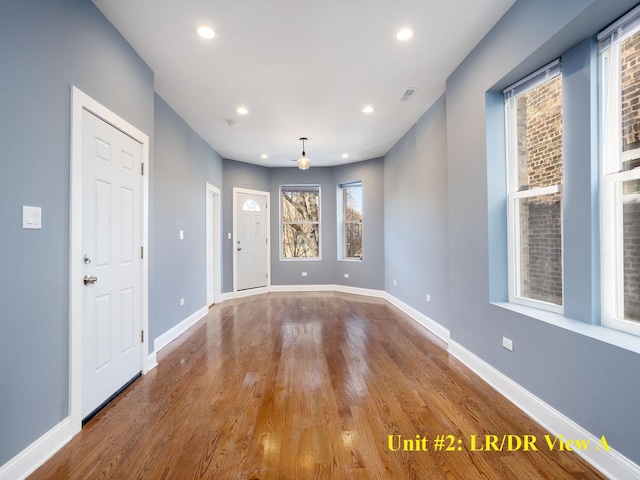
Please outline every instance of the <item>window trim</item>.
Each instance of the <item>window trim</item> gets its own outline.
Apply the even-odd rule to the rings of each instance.
[[[361,224],[361,235],[363,243],[363,252],[364,253],[364,223],[362,219],[360,222],[346,221],[346,205],[344,201],[343,194],[344,189],[359,186],[361,190],[363,209],[364,211],[364,191],[362,181],[353,181],[342,183],[337,185],[337,207],[339,218],[337,232],[337,239],[338,249],[337,256],[338,261],[353,262],[363,262],[363,255],[356,257],[348,257],[344,255],[347,250],[346,245],[345,227],[346,223]]]
[[[640,167],[632,170],[608,174],[604,175],[601,192],[603,206],[601,222],[602,234],[602,291],[602,325],[638,335],[640,335],[640,322],[620,318],[619,313],[624,305],[624,273],[623,262],[624,250],[622,245],[623,241],[623,215],[621,207],[626,203],[624,197],[629,195],[622,193],[620,187],[624,181],[640,180]]]
[[[565,272],[564,263],[564,198],[562,184],[519,191],[518,180],[519,176],[518,167],[518,129],[517,116],[513,113],[517,99],[522,94],[562,74],[560,60],[556,59],[510,86],[504,89],[503,94],[504,102],[506,155],[507,207],[507,252],[508,302],[564,315],[564,276]],[[519,211],[519,199],[552,194],[560,192],[561,211],[560,223],[562,271],[562,301],[561,305],[525,297],[518,295],[520,255]]]
[[[640,322],[620,318],[619,313],[624,304],[623,234],[622,229],[623,215],[621,207],[625,204],[620,187],[623,182],[640,179],[640,168],[624,170],[622,164],[630,153],[622,152],[621,63],[621,52],[622,42],[640,30],[637,20],[640,11],[637,7],[632,13],[636,16],[624,31],[620,29],[612,30],[608,27],[606,35],[600,35],[599,54],[600,80],[599,95],[600,101],[600,184],[601,286],[601,325],[635,335],[640,335]]]
[[[508,296],[509,302],[560,314],[564,314],[564,264],[562,270],[563,304],[559,305],[552,303],[520,296],[517,294],[518,286],[518,266],[520,265],[519,242],[519,213],[518,200],[533,197],[557,193],[561,193],[561,205],[563,204],[562,185],[554,185],[549,187],[539,188],[517,192],[508,192],[507,220],[508,236],[508,266],[509,270],[508,291]],[[561,208],[561,238],[564,239],[564,215],[563,208]],[[564,243],[562,240],[561,245],[561,257],[564,261]]]
[[[321,184],[304,184],[297,183],[293,184],[280,184],[279,189],[279,260],[284,262],[301,261],[322,261],[322,247],[323,243],[322,238],[322,207],[321,202],[322,198],[321,193]],[[282,214],[282,196],[283,188],[290,188],[293,187],[300,187],[309,189],[310,188],[317,187],[318,195],[318,222],[313,222],[306,221],[300,222],[284,222]],[[318,225],[319,236],[318,255],[317,257],[285,257],[283,254],[283,226],[290,224],[295,224]]]

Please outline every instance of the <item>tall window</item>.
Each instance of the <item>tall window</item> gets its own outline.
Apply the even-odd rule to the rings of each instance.
[[[339,211],[339,217],[342,220],[339,226],[339,233],[341,245],[338,252],[341,252],[340,258],[346,260],[362,260],[362,222],[363,218],[362,199],[362,185],[359,181],[350,183],[339,185],[339,199],[338,203]]]
[[[601,184],[601,227],[603,310],[603,324],[640,335],[640,167],[640,78],[640,28],[638,21],[640,14],[631,12],[631,16],[599,35],[601,67]]]
[[[320,185],[286,185],[280,187],[280,198],[282,233],[282,242],[281,259],[294,259],[299,258],[320,259]]]
[[[555,61],[505,90],[505,99],[508,183],[509,285],[509,301],[562,313],[563,295],[562,248],[562,188],[563,168],[562,145],[562,85],[559,61]]]

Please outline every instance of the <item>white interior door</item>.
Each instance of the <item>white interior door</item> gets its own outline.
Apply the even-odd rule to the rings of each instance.
[[[82,418],[86,417],[141,372],[142,261],[141,257],[142,235],[142,179],[141,172],[142,150],[141,144],[84,109],[83,114],[82,152],[82,239],[84,284],[82,304]]]
[[[268,278],[268,258],[267,254],[268,244],[267,217],[267,196],[254,193],[236,192],[236,240],[237,270],[237,290],[242,290],[267,286]]]

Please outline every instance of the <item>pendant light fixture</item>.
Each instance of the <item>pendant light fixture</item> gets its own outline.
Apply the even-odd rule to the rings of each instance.
[[[302,136],[299,140],[303,142],[302,152],[302,156],[297,160],[298,168],[301,170],[308,170],[311,162],[306,156],[304,144],[305,141],[308,141],[308,139]]]

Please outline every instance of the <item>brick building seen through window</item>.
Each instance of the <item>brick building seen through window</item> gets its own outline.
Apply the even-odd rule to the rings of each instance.
[[[622,42],[621,49],[621,111],[623,166],[623,170],[630,170],[640,166],[640,31]],[[623,253],[624,303],[624,318],[640,320],[640,180],[631,180],[623,183]]]
[[[561,185],[563,173],[562,154],[562,77],[558,75],[520,95],[516,99],[517,136],[518,144],[517,159],[518,191],[530,190]],[[562,274],[562,242],[561,191],[551,194],[543,194],[519,199],[518,235],[519,275],[518,296],[562,306],[563,279]]]

